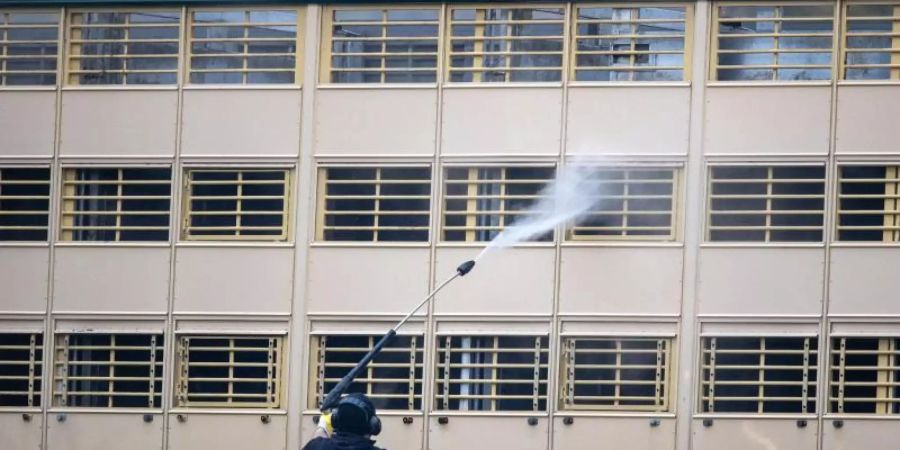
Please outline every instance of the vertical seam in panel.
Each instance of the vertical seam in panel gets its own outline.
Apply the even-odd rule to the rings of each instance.
[[[684,239],[682,263],[681,320],[678,338],[680,363],[678,367],[678,376],[674,383],[676,387],[674,411],[676,415],[675,445],[677,450],[689,450],[691,446],[692,417],[695,404],[694,400],[698,388],[694,378],[698,362],[698,347],[695,342],[699,329],[696,319],[699,264],[699,246],[702,239],[702,219],[705,192],[703,182],[706,178],[703,161],[703,142],[705,119],[705,105],[706,77],[692,80],[690,100],[688,157],[684,171],[685,186],[682,196],[684,203]],[[709,59],[710,27],[710,11],[714,6],[711,2],[704,0],[695,4],[692,55],[692,74],[708,73],[704,70]]]

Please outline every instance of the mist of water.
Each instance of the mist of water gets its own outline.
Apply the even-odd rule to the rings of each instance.
[[[475,259],[476,261],[493,249],[508,247],[521,242],[536,238],[554,230],[558,225],[576,221],[590,211],[598,201],[602,183],[598,183],[596,171],[584,166],[565,166],[559,170],[557,177],[540,192],[541,199],[533,204],[520,218],[502,231],[490,242]]]

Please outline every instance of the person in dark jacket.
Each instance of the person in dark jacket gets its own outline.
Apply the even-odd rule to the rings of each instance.
[[[381,423],[376,413],[376,408],[369,398],[362,394],[354,393],[342,398],[335,409],[329,414],[324,414],[319,418],[317,430],[313,438],[304,446],[302,450],[384,450],[375,446],[375,441],[370,438],[379,434],[381,430]]]

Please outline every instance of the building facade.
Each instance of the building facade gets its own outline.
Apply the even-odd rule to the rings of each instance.
[[[0,449],[297,449],[311,436],[320,398],[396,320],[506,227],[525,216],[558,171],[570,165],[589,168],[595,201],[587,217],[509,249],[487,252],[470,275],[453,282],[409,324],[352,388],[375,398],[385,423],[381,443],[394,450],[507,449],[879,449],[900,438],[900,312],[894,272],[900,261],[900,2],[895,0],[512,3],[313,3],[280,1],[70,2],[0,0]]]

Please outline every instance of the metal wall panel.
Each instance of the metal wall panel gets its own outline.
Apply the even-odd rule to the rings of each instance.
[[[291,302],[293,275],[293,249],[289,247],[249,247],[245,248],[181,247],[176,251],[175,276],[175,312],[290,313]]]
[[[638,450],[670,450],[675,448],[675,423],[674,418],[654,419],[659,421],[659,425],[654,426],[650,425],[652,418],[646,417],[627,418],[623,417],[579,417],[572,417],[572,423],[568,425],[564,424],[562,417],[556,417],[554,421],[553,442],[552,450],[594,450],[600,448]]]
[[[258,414],[184,414],[185,421],[180,423],[174,415],[170,418],[168,444],[168,449],[179,450],[213,449],[224,450],[242,450],[251,449],[286,450],[286,433],[287,417],[283,415],[270,415],[263,411]],[[262,416],[267,416],[270,423],[263,423]]]
[[[831,86],[765,86],[710,86],[706,91],[706,104],[703,147],[706,154],[812,154],[823,155],[828,154],[831,106]],[[735,121],[735,115],[739,111],[740,119]]]
[[[869,314],[873,315],[900,314],[900,303],[896,302],[897,270],[900,265],[900,256],[894,248],[846,248],[836,247],[831,249],[830,297],[829,314]]]
[[[54,312],[121,312],[166,313],[168,299],[171,251],[168,247],[138,248],[99,246],[87,247],[74,246],[56,248],[54,282]]]
[[[895,86],[839,86],[837,90],[836,142],[835,153],[889,153],[896,154],[900,153],[900,130],[897,126],[897,117],[900,117],[900,93]]]
[[[48,157],[53,154],[56,123],[56,103],[57,93],[53,91],[38,91],[26,92],[7,91],[0,93],[0,156],[41,156]]]
[[[570,155],[607,155],[611,154],[635,156],[646,155],[685,155],[688,151],[688,135],[690,112],[690,87],[622,87],[618,88],[610,87],[571,87],[568,92],[568,103],[566,152]]]
[[[10,247],[0,249],[0,279],[0,306],[0,311],[31,312],[42,314],[46,312],[48,293],[49,249],[45,247]]]
[[[543,450],[548,448],[549,419],[545,417],[538,418],[537,424],[533,426],[529,425],[527,417],[478,417],[453,416],[449,417],[447,424],[438,424],[438,417],[444,416],[432,416],[429,420],[429,450],[448,450],[494,448],[502,442],[503,447],[521,450]],[[485,445],[491,443],[490,447]]]
[[[315,154],[340,155],[433,155],[435,150],[437,103],[437,89],[386,90],[382,89],[342,89],[330,88],[318,90],[316,99]]]
[[[900,439],[900,427],[895,420],[840,419],[844,422],[842,428],[836,428],[833,420],[825,420],[822,431],[823,437],[822,450],[854,450],[888,448],[895,445]]]
[[[174,91],[105,90],[101,91],[83,90],[67,90],[62,93],[62,107],[60,149],[60,156],[171,156],[175,154],[178,94]]]
[[[122,450],[123,446],[131,450],[158,450],[163,448],[163,416],[159,414],[152,414],[153,420],[149,423],[144,421],[143,414],[89,413],[60,413],[54,412],[48,416],[47,439],[46,450]],[[64,414],[64,420],[59,420],[59,414]]]
[[[301,101],[301,91],[294,89],[267,90],[263,89],[220,90],[214,89],[184,90],[183,111],[182,156],[295,156],[299,154]]]
[[[42,437],[43,433],[43,417],[40,413],[30,414],[30,421],[24,421],[22,413],[2,413],[0,416],[0,430],[4,430],[0,435],[0,448],[7,450],[37,450],[41,448]]]
[[[817,446],[818,427],[816,420],[808,420],[805,428],[797,427],[796,420],[786,419],[715,419],[713,425],[709,427],[703,427],[701,419],[693,419],[693,435],[692,450],[772,450],[779,449],[802,450],[815,450]]]

